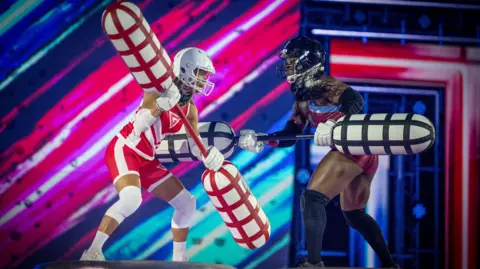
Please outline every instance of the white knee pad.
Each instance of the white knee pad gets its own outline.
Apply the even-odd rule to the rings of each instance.
[[[141,205],[142,199],[141,189],[135,186],[127,186],[122,189],[119,193],[119,197],[120,199],[107,210],[106,214],[116,220],[119,224],[123,222],[124,219],[134,213]]]
[[[190,227],[190,222],[196,210],[196,200],[194,196],[190,192],[184,189],[168,202],[175,210],[172,218],[171,225],[172,228],[186,228]]]

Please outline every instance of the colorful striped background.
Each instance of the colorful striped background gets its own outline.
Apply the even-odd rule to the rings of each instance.
[[[103,33],[100,22],[101,14],[110,1],[93,0],[77,1],[24,0],[20,1],[1,1],[0,6],[0,151],[0,268],[9,267],[30,268],[37,263],[65,259],[77,259],[93,238],[97,226],[106,209],[117,199],[103,160],[103,153],[107,144],[139,103],[142,92]],[[293,102],[286,84],[276,76],[277,55],[284,43],[298,33],[300,16],[299,9],[300,0],[249,1],[209,0],[157,1],[143,0],[131,2],[138,4],[160,40],[172,56],[183,47],[196,46],[203,48],[213,57],[217,72],[214,79],[217,87],[210,96],[196,98],[201,121],[222,120],[229,122],[237,132],[245,127],[265,132],[281,128]],[[237,150],[230,159],[239,168],[272,222],[272,237],[267,246],[255,251],[245,250],[237,246],[199,184],[203,166],[197,162],[167,165],[197,198],[197,210],[188,243],[190,260],[198,262],[221,263],[246,268],[284,267],[287,261],[293,187],[293,160],[292,149],[268,150],[259,155]],[[146,193],[142,207],[122,224],[107,243],[104,250],[107,259],[171,259],[170,207]]]

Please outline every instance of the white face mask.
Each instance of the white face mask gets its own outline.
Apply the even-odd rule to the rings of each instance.
[[[200,68],[195,70],[195,75],[193,79],[193,85],[191,85],[194,90],[201,93],[206,96],[209,96],[213,90],[215,85],[213,82],[209,81],[211,74],[208,70]]]

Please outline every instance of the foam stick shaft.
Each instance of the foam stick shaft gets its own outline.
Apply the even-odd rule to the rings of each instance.
[[[193,139],[195,143],[198,147],[202,155],[206,158],[208,154],[207,150],[200,139],[198,137],[195,133],[195,131],[193,127],[189,121],[186,117],[186,116],[177,104],[173,109],[176,114],[180,116],[180,117],[183,122],[187,132]]]

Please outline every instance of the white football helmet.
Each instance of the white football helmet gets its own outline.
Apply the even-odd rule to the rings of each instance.
[[[214,88],[214,82],[209,81],[210,75],[215,74],[215,70],[211,59],[204,50],[194,47],[186,48],[180,51],[175,55],[173,65],[173,70],[176,77],[180,79],[183,84],[194,89],[195,91],[200,92],[206,96],[210,95]]]

